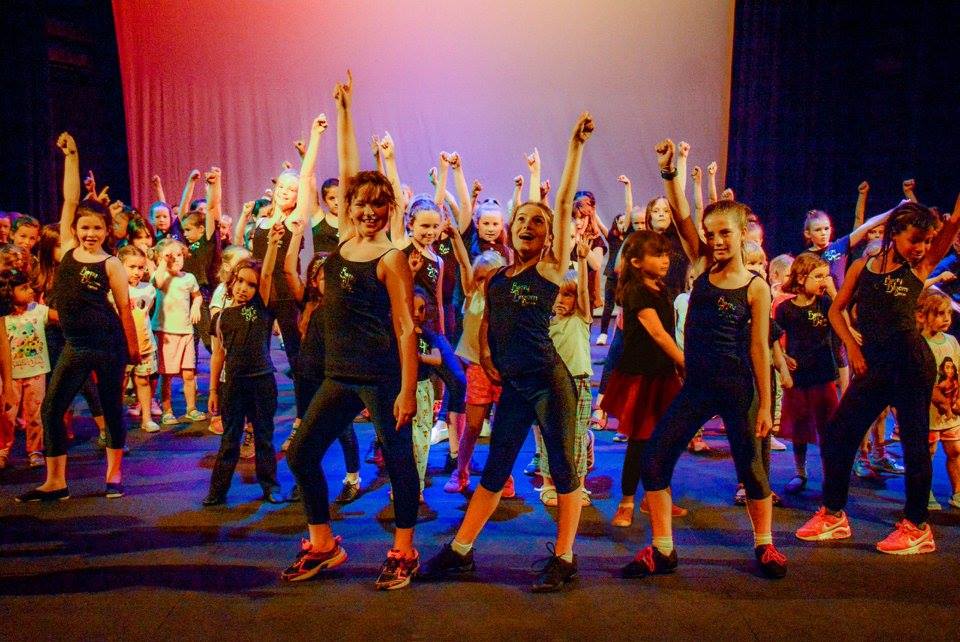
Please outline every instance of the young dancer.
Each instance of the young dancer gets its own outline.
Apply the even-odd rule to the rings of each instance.
[[[785,359],[791,372],[793,386],[784,389],[780,423],[780,436],[793,442],[795,476],[786,484],[785,493],[796,494],[806,487],[808,477],[806,466],[807,444],[819,444],[826,424],[838,405],[836,381],[838,375],[835,357],[834,336],[828,320],[828,311],[832,301],[826,293],[830,276],[828,262],[812,253],[803,253],[794,261],[783,287],[783,293],[794,297],[779,304],[774,313],[775,322],[784,330]]]
[[[14,438],[14,426],[18,418],[22,419],[26,434],[26,447],[30,468],[45,466],[43,451],[43,433],[40,410],[46,387],[46,376],[51,369],[45,333],[45,325],[57,322],[57,313],[45,305],[35,303],[35,293],[26,272],[15,269],[0,271],[0,313],[4,318],[3,330],[8,338],[9,352],[3,356],[9,361],[11,367],[9,385],[11,393],[6,400],[5,420],[0,420],[0,469],[6,468]],[[4,374],[4,384],[9,382]]]
[[[946,458],[946,467],[952,494],[949,504],[960,509],[960,382],[957,377],[960,364],[960,346],[955,337],[946,333],[952,322],[951,300],[948,296],[934,289],[927,289],[921,295],[918,302],[917,317],[924,337],[933,352],[937,373],[930,411],[930,453],[932,458],[936,454],[937,443],[942,444]],[[930,510],[941,510],[940,505],[931,491],[929,505]]]
[[[219,167],[212,167],[204,175],[207,196],[205,211],[193,210],[183,217],[183,235],[188,248],[188,254],[184,261],[183,271],[194,276],[199,287],[200,299],[200,319],[194,323],[194,347],[201,341],[207,350],[211,351],[209,301],[217,280],[217,273],[219,269],[221,249],[218,231],[221,208],[222,192],[221,171]]]
[[[202,301],[196,277],[182,270],[188,253],[187,247],[179,241],[168,237],[158,244],[159,263],[152,280],[158,296],[152,322],[159,348],[159,371],[161,375],[161,402],[163,413],[161,419],[162,425],[175,425],[180,423],[172,408],[172,377],[181,376],[183,380],[183,391],[186,402],[185,420],[192,422],[206,420],[206,415],[197,409],[196,354],[194,339],[194,324],[200,320],[201,315],[200,308]]]
[[[277,389],[270,349],[274,318],[269,306],[274,264],[284,233],[279,224],[271,234],[264,264],[251,260],[241,261],[234,269],[228,286],[231,296],[231,305],[223,309],[211,322],[213,329],[213,353],[211,358],[209,404],[213,412],[222,411],[224,432],[212,472],[209,491],[202,504],[209,507],[224,504],[240,454],[240,445],[247,419],[251,419],[256,447],[256,477],[263,490],[263,500],[276,504],[284,502],[276,477],[276,459],[273,445],[274,417],[277,405]]]
[[[293,562],[281,575],[288,581],[304,580],[346,561],[347,554],[331,530],[327,486],[320,464],[327,449],[362,408],[367,407],[381,445],[393,493],[395,517],[394,542],[375,584],[377,589],[397,589],[406,586],[419,567],[419,555],[412,544],[419,505],[419,490],[410,423],[416,411],[416,339],[412,318],[412,277],[406,257],[386,238],[390,215],[396,215],[398,197],[391,182],[379,172],[361,172],[351,112],[352,78],[348,73],[348,82],[336,86],[338,159],[340,167],[338,202],[340,246],[325,262],[325,376],[289,448],[287,458],[302,493],[309,534]]]
[[[734,201],[722,200],[705,207],[703,223],[706,241],[702,242],[690,219],[689,206],[676,180],[677,172],[673,165],[674,145],[669,139],[657,145],[658,162],[672,208],[679,216],[678,224],[695,259],[709,251],[708,269],[696,279],[690,298],[685,328],[684,353],[687,377],[680,392],[656,426],[642,456],[641,474],[650,508],[653,542],[622,570],[625,578],[672,572],[678,564],[672,536],[670,482],[678,458],[699,428],[716,413],[723,419],[738,478],[746,486],[747,509],[753,528],[754,553],[765,576],[778,579],[786,574],[786,559],[772,544],[772,498],[763,460],[762,441],[772,429],[769,349],[770,295],[766,281],[744,268],[742,251],[749,207]]]
[[[926,523],[932,475],[929,447],[930,406],[935,374],[932,352],[916,328],[916,303],[928,275],[948,251],[960,226],[960,197],[950,218],[944,225],[929,208],[907,201],[894,209],[887,220],[880,255],[861,258],[853,264],[828,314],[835,332],[845,344],[856,375],[825,431],[822,451],[825,473],[822,508],[795,534],[800,540],[815,541],[848,538],[853,534],[844,508],[847,502],[851,469],[855,454],[871,423],[887,405],[896,408],[904,454],[906,497],[904,516],[889,536],[877,544],[878,551],[891,554],[932,553],[936,548],[931,527]],[[856,302],[857,320],[864,342],[860,347],[843,316]]]
[[[618,419],[619,432],[628,438],[621,480],[622,495],[616,514],[611,522],[613,526],[626,527],[633,523],[634,499],[640,480],[641,454],[657,423],[681,388],[678,370],[682,372],[684,365],[683,353],[674,341],[674,311],[663,281],[669,270],[670,245],[662,235],[646,230],[631,234],[624,243],[622,255],[623,266],[618,289],[618,300],[624,311],[623,352],[611,374],[601,406],[604,411]],[[687,511],[674,505],[673,516],[683,516]],[[645,500],[641,511],[650,512]]]
[[[102,250],[110,228],[108,211],[99,203],[87,201],[79,202],[80,186],[78,157],[75,142],[69,134],[63,133],[56,143],[65,155],[64,193],[66,197],[61,216],[61,232],[63,256],[54,285],[54,295],[66,345],[56,365],[41,408],[46,458],[46,479],[38,488],[16,498],[19,502],[63,500],[70,496],[66,481],[67,431],[63,417],[75,395],[92,372],[96,373],[97,388],[103,406],[107,429],[106,460],[106,497],[117,498],[124,494],[121,478],[121,468],[126,431],[123,421],[122,382],[126,364],[139,361],[139,352],[133,320],[129,310],[127,277],[120,261]],[[112,293],[117,310],[107,300],[107,292]]]
[[[550,560],[534,584],[533,591],[557,591],[577,576],[577,566],[573,548],[581,510],[580,480],[576,475],[573,453],[576,430],[576,395],[571,375],[560,358],[549,336],[549,319],[567,265],[571,243],[570,230],[574,189],[578,180],[583,148],[595,126],[589,114],[582,114],[574,127],[554,212],[537,200],[519,205],[511,220],[511,239],[517,263],[492,275],[487,285],[487,302],[480,332],[480,362],[491,381],[504,386],[492,429],[490,453],[479,486],[471,498],[465,517],[453,540],[442,548],[425,566],[422,572],[424,579],[436,579],[450,572],[464,572],[474,569],[473,543],[499,503],[500,495],[534,419],[539,421],[558,494],[558,518],[557,541]]]
[[[127,375],[133,377],[138,405],[135,407],[139,411],[131,414],[140,417],[142,431],[150,433],[160,431],[159,425],[152,420],[152,407],[157,380],[158,364],[158,346],[150,324],[151,312],[156,300],[156,289],[150,283],[142,281],[146,271],[146,255],[135,245],[128,245],[120,250],[118,257],[127,272],[129,288],[129,301],[138,339],[139,359],[138,363],[127,368]]]
[[[413,309],[412,313],[417,339],[418,365],[417,380],[417,410],[412,422],[412,437],[415,460],[419,477],[420,503],[424,503],[423,494],[430,444],[430,433],[433,423],[434,391],[430,376],[432,368],[441,365],[441,352],[436,346],[436,335],[426,326],[427,316],[428,295],[419,287],[413,287]]]

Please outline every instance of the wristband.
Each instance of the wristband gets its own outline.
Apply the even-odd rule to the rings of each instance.
[[[673,180],[677,176],[677,172],[676,167],[665,170],[661,169],[660,173],[662,180]]]

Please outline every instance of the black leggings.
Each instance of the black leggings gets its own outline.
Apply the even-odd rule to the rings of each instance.
[[[85,399],[92,417],[103,417],[103,411],[97,388],[92,376],[88,376],[80,389],[80,393]],[[46,333],[50,363],[55,366],[65,346],[65,340],[59,326],[47,326]],[[46,390],[50,389],[53,371],[46,374]]]
[[[346,473],[358,473],[360,468],[358,439],[351,420],[337,438],[343,451]],[[296,392],[296,401],[297,415],[303,418],[308,410],[310,403],[322,384],[322,380],[301,374]]]
[[[608,328],[612,317],[612,312],[616,304],[615,300],[618,277],[614,274],[608,274],[605,279],[604,294],[604,306],[600,326],[600,333],[607,333]]]
[[[301,337],[298,324],[299,310],[295,300],[291,299],[271,300],[269,307],[275,315],[283,341],[285,354],[292,370],[296,373],[296,363],[300,349]]]
[[[343,431],[343,426],[351,422],[363,407],[368,409],[382,449],[394,496],[395,524],[397,528],[413,528],[416,523],[419,504],[419,478],[413,454],[412,431],[410,422],[397,429],[393,413],[394,402],[400,390],[399,380],[370,383],[353,383],[327,377],[315,395],[287,452],[287,461],[301,490],[308,524],[312,525],[325,524],[330,521],[328,486],[321,467],[322,458],[331,444]]]
[[[450,343],[445,336],[435,334],[436,346],[441,354],[441,364],[433,368],[437,375],[444,382],[443,408],[440,413],[440,418],[446,418],[448,412],[465,413],[466,383],[465,373],[461,362]]]
[[[54,457],[67,454],[67,432],[64,420],[64,414],[93,371],[96,375],[96,395],[103,407],[102,411],[107,429],[107,447],[113,449],[124,448],[126,432],[123,420],[123,381],[126,364],[125,349],[113,350],[100,350],[76,347],[67,342],[56,363],[41,409],[46,456]]]
[[[580,480],[576,472],[575,457],[577,402],[573,378],[560,358],[556,357],[555,363],[547,369],[517,378],[504,378],[501,395],[491,429],[489,454],[479,483],[487,490],[495,493],[502,490],[511,473],[516,459],[534,421],[538,421],[555,487],[560,495],[572,492],[580,488]]]
[[[862,439],[879,414],[888,406],[895,408],[900,429],[900,439],[904,455],[906,500],[904,514],[914,524],[924,523],[928,516],[928,502],[932,478],[932,466],[928,448],[929,411],[936,370],[933,356],[924,339],[916,333],[897,334],[877,349],[863,348],[868,367],[865,376],[854,378],[843,396],[833,417],[826,425],[821,446],[825,475],[823,490],[824,507],[832,511],[841,511],[847,503],[851,468]]]
[[[641,478],[641,471],[642,455],[648,440],[631,440],[628,441],[622,472],[621,481],[621,495],[625,497],[637,495],[636,494]]]
[[[686,381],[681,390],[657,425],[642,454],[642,480],[646,491],[666,490],[670,485],[676,463],[692,438],[708,419],[719,414],[723,420],[738,478],[744,484],[747,496],[752,500],[763,500],[771,495],[768,477],[764,466],[762,440],[756,437],[754,424],[757,398],[754,389],[753,376],[749,367],[734,364],[721,367],[716,366],[706,376],[700,375]]]
[[[278,488],[276,455],[273,443],[274,429],[274,416],[277,406],[277,389],[274,373],[249,377],[228,378],[221,387],[223,434],[211,477],[210,495],[220,497],[225,496],[230,486],[240,453],[240,447],[247,418],[252,422],[255,447],[255,466],[257,479],[265,493]]]

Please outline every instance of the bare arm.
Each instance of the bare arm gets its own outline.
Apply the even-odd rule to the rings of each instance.
[[[313,215],[319,207],[318,203],[315,173],[321,138],[328,125],[326,115],[321,113],[312,121],[309,141],[303,156],[300,170],[297,200],[293,215],[293,220],[299,220],[304,231],[310,228]]]
[[[655,148],[659,168],[662,176],[673,174],[672,178],[663,178],[665,193],[680,236],[682,246],[691,263],[696,263],[697,259],[704,254],[700,237],[694,226],[690,213],[689,203],[684,192],[680,189],[676,169],[673,164],[675,149],[673,141],[669,139],[664,139]]]
[[[654,341],[681,370],[685,367],[684,354],[677,345],[673,336],[665,330],[656,312],[653,308],[644,308],[638,312],[637,316],[638,320]]]
[[[489,326],[489,305],[485,305],[480,324],[479,333],[479,355],[480,365],[493,384],[497,385],[501,385],[501,377],[499,372],[493,363],[491,350],[489,344],[488,336]],[[487,297],[490,279],[488,279],[485,288],[485,295]]]
[[[61,248],[60,255],[61,255],[77,244],[73,234],[73,224],[80,199],[80,174],[78,153],[76,144],[72,136],[65,131],[58,138],[57,145],[65,155],[64,168],[63,191],[64,201],[61,212],[60,227]]]
[[[906,198],[907,199],[915,203],[919,202],[918,201],[915,192],[916,181],[913,179],[908,179],[903,182],[903,192]]]
[[[854,229],[855,230],[863,224],[866,210],[866,206],[869,189],[869,184],[864,180],[858,187],[858,196],[855,210]]]
[[[424,364],[436,367],[441,365],[442,361],[440,350],[434,347],[428,354],[418,354],[419,361]]]
[[[952,214],[946,222],[942,225],[932,243],[922,263],[921,270],[923,271],[922,278],[926,278],[941,260],[945,257],[949,250],[960,229],[960,195],[958,195]]]
[[[339,185],[337,190],[339,239],[341,244],[353,236],[355,232],[349,218],[349,204],[345,197],[348,186],[360,169],[359,155],[351,112],[352,92],[352,74],[348,69],[347,73],[348,79],[346,84],[338,83],[335,88],[334,97],[337,107],[337,147],[339,171]]]
[[[708,190],[708,196],[710,203],[714,203],[718,201],[718,196],[716,180],[716,175],[718,168],[716,161],[712,161],[707,167],[708,177],[709,177]]]
[[[848,352],[850,363],[855,375],[860,376],[866,372],[866,363],[863,357],[859,344],[851,331],[845,316],[853,302],[853,296],[862,272],[866,267],[866,258],[861,258],[854,262],[847,271],[845,278],[828,312],[828,318],[837,337],[842,341]]]
[[[184,187],[179,204],[178,215],[175,216],[171,210],[171,225],[173,225],[173,220],[178,216],[182,216],[188,212],[190,203],[193,197],[195,186],[201,176],[199,170],[193,169],[189,174]]]
[[[9,338],[6,328],[5,317],[0,317],[0,378],[2,378],[2,395],[4,403],[3,412],[6,413],[15,404],[15,394],[13,385],[11,357]]]
[[[680,191],[685,194],[687,171],[688,156],[690,151],[690,144],[682,140],[677,147],[676,169],[678,174],[677,178]]]
[[[589,113],[583,112],[575,125],[569,144],[567,155],[556,197],[553,225],[553,244],[555,248],[553,255],[555,278],[560,281],[571,252],[571,225],[574,195],[579,180],[584,144],[590,137],[594,129],[594,123]]]
[[[513,210],[522,203],[521,197],[524,180],[522,175],[517,175],[514,179],[514,186],[511,210],[508,214],[510,219],[512,219]]]
[[[849,244],[852,248],[862,242],[868,232],[875,227],[886,222],[893,210],[891,209],[886,212],[874,216],[858,227],[849,235]]]
[[[702,171],[699,166],[695,166],[692,171],[691,176],[693,180],[694,211],[692,215],[692,221],[695,229],[699,231],[703,218],[704,206],[702,184]]]
[[[589,324],[593,321],[589,292],[589,273],[587,261],[587,256],[590,254],[588,245],[584,240],[580,240],[577,247],[578,255],[577,278],[577,306],[576,313],[579,318]]]
[[[205,218],[205,236],[207,240],[211,240],[217,232],[220,219],[222,215],[222,184],[221,171],[219,167],[212,167],[205,175],[206,187],[207,211]]]
[[[380,148],[380,139],[377,135],[372,135],[371,140],[371,150],[375,160],[376,170],[385,175],[385,170]]]
[[[460,233],[455,226],[448,223],[447,229],[453,248],[455,257],[460,271],[462,288],[465,295],[469,296],[474,292],[476,285],[474,281],[474,276],[469,254],[464,244]]]
[[[279,249],[284,233],[283,229],[276,227],[269,232],[267,249],[264,258],[261,270],[258,290],[265,306],[269,305],[272,289],[272,283],[275,265]],[[298,250],[299,243],[295,246]],[[290,247],[294,247],[292,242]]]
[[[151,186],[153,193],[155,201],[166,203],[165,195],[161,180],[158,174],[151,177]]]
[[[395,402],[394,411],[398,429],[410,421],[416,411],[416,383],[418,362],[415,329],[412,317],[412,297],[413,278],[406,257],[400,252],[389,252],[378,264],[378,278],[385,284],[391,304],[393,327],[398,345],[401,369],[401,390]]]
[[[105,263],[110,288],[118,313],[126,342],[128,358],[128,363],[135,364],[140,362],[139,344],[135,326],[129,303],[128,277],[125,269],[119,259],[110,256]]]
[[[245,243],[244,235],[249,218],[251,216],[254,203],[252,201],[244,203],[241,214],[238,217],[233,234],[232,244],[238,246],[243,247]]]
[[[541,199],[540,189],[541,181],[541,162],[538,150],[536,147],[532,153],[526,156],[526,162],[529,169],[530,175],[528,190],[528,201],[539,202]],[[520,205],[519,201],[516,205]]]
[[[459,204],[459,210],[456,220],[459,233],[462,233],[467,230],[472,220],[473,206],[473,202],[462,165],[462,159],[459,154],[455,153],[450,157],[451,167],[453,170],[455,187]]]
[[[304,293],[304,284],[301,280],[297,270],[297,265],[299,257],[299,251],[300,241],[303,237],[303,227],[297,226],[292,231],[292,238],[285,257],[284,256],[283,272],[284,278],[294,297],[298,302],[302,302]]]
[[[390,222],[390,238],[396,248],[403,249],[410,243],[404,224],[404,213],[407,205],[405,198],[396,163],[395,145],[391,135],[387,132],[381,140],[381,154],[386,170],[386,175],[392,184],[395,195],[395,206],[391,209]]]
[[[220,384],[225,358],[225,352],[218,335],[215,331],[211,333],[211,348],[209,392],[208,405],[211,413],[218,414],[220,409],[218,390]]]
[[[632,213],[634,205],[634,201],[631,180],[625,175],[620,175],[617,180],[624,185],[625,215],[627,222],[628,230],[632,222]]]
[[[748,289],[748,300],[751,311],[751,329],[750,352],[753,368],[755,385],[758,392],[759,404],[756,421],[756,436],[762,438],[772,430],[772,396],[771,391],[769,334],[771,298],[769,287],[763,279],[753,279]]]

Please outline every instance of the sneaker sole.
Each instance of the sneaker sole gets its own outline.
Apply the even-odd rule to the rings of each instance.
[[[68,494],[67,496],[59,498],[55,500],[46,500],[40,499],[22,500],[19,498],[14,498],[15,503],[23,503],[21,504],[30,503],[41,503],[45,501],[51,502],[54,501],[58,501],[62,502],[70,499],[72,497]]]
[[[398,581],[394,583],[382,583],[375,582],[375,590],[396,590],[404,588],[410,585],[414,577],[418,573],[420,566],[418,561],[416,568],[412,570],[410,574],[403,580]]]
[[[559,587],[539,586],[533,585],[530,590],[534,593],[548,593],[559,592],[568,589],[573,582],[577,579],[579,573],[575,573],[572,575],[563,579],[563,583]]]
[[[935,541],[931,540],[927,540],[918,543],[911,547],[899,550],[881,550],[879,542],[877,545],[877,550],[882,553],[893,555],[904,555],[925,554],[935,552],[936,548]]]
[[[313,569],[299,575],[288,577],[281,573],[281,579],[285,581],[295,582],[309,579],[313,577],[323,570],[331,569],[343,564],[349,559],[345,549],[340,548],[338,554],[322,563]]]
[[[814,535],[805,535],[803,536],[796,532],[794,536],[803,541],[826,541],[844,539],[850,538],[852,535],[852,530],[848,527],[842,527]]]

